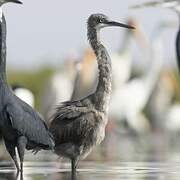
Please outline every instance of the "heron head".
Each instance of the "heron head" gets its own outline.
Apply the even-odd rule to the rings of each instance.
[[[112,21],[105,15],[103,14],[93,14],[89,17],[88,22],[88,26],[96,29],[100,29],[106,27],[112,26],[116,26],[132,29],[134,29],[134,27],[129,25],[123,24],[118,22]]]
[[[18,0],[0,0],[0,6],[4,5],[3,4],[11,2],[14,3],[22,4],[22,2]]]

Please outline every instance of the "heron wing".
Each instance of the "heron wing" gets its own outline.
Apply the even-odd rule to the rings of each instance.
[[[77,118],[84,114],[87,113],[91,112],[95,112],[96,111],[92,108],[89,108],[89,107],[82,105],[84,104],[80,102],[82,101],[76,101],[72,102],[70,101],[66,101],[68,102],[64,102],[60,104],[57,108],[55,113],[52,119],[54,120],[52,121],[58,121],[59,125],[60,123],[63,124],[67,124],[72,122],[73,121],[79,119]]]
[[[69,142],[76,142],[80,143],[82,139],[84,139],[91,131],[92,127],[94,127],[92,123],[95,123],[94,118],[95,120],[95,112],[93,109],[83,106],[80,102],[76,101],[77,102],[66,102],[61,104],[57,109],[52,121],[50,128],[50,130],[54,136],[56,144],[61,144]]]
[[[37,144],[52,147],[53,145],[53,141],[50,132],[49,132],[47,127],[44,122],[36,112],[29,106],[25,104],[24,104],[21,106],[11,104],[6,106],[6,114],[12,125],[13,129],[17,130],[20,135],[24,135],[26,137],[31,141]]]

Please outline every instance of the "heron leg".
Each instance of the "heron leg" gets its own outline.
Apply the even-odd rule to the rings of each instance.
[[[72,158],[71,160],[71,164],[72,174],[73,180],[76,176],[76,170],[78,162],[78,158]]]
[[[71,160],[71,174],[72,172],[71,176],[72,174],[72,179],[75,179],[76,173],[76,160],[77,159],[73,158]]]
[[[75,161],[75,170],[77,168],[79,160],[79,158],[76,158]]]
[[[4,139],[5,144],[6,148],[14,162],[17,170],[19,173],[20,168],[19,170],[19,165],[17,159],[15,148],[15,145]]]
[[[20,160],[21,172],[23,172],[23,163],[25,150],[27,143],[27,138],[24,136],[20,136],[18,139],[17,144],[17,148]]]

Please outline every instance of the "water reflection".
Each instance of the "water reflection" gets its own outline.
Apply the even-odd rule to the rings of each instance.
[[[65,163],[60,169],[55,167],[58,166],[57,162],[52,163],[44,162],[44,166],[40,167],[37,163],[27,163],[25,167],[23,177],[19,173],[18,177],[16,173],[12,168],[7,168],[7,166],[1,166],[0,175],[0,179],[7,180],[73,180],[120,180],[118,179],[125,180],[157,180],[161,179],[174,180],[179,179],[180,173],[180,163],[176,162],[133,162],[111,163],[99,163],[85,162],[81,163],[80,167],[76,175],[72,179],[71,173],[69,169],[70,165]],[[34,167],[31,166],[34,164]]]

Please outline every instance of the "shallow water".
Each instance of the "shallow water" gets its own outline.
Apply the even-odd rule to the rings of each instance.
[[[138,138],[134,138],[123,136],[122,135],[113,139],[113,136],[107,137],[105,141],[100,146],[96,147],[90,155],[85,160],[80,162],[77,171],[76,180],[146,180],[180,180],[180,148],[179,137],[174,139],[170,139],[165,136],[157,136]],[[58,157],[51,152],[43,151],[34,156],[33,157],[31,152],[26,152],[23,177],[22,178],[19,174],[18,177],[11,161],[0,161],[0,180],[62,180],[71,180],[70,163],[65,162],[61,162],[56,158]],[[1,155],[6,159],[11,159],[5,150]],[[0,151],[4,148],[4,144],[0,147]],[[5,154],[7,154],[6,158],[5,158]]]
[[[180,163],[176,162],[132,162],[110,163],[102,163],[82,162],[79,168],[76,176],[76,180],[117,180],[121,179],[126,180],[137,180],[135,179],[142,180],[165,180],[163,179],[171,180],[175,180],[180,178]],[[60,164],[56,162],[39,162],[33,163],[29,162],[25,162],[24,173],[23,177],[16,177],[16,173],[14,169],[10,167],[10,163],[6,162],[1,164],[0,179],[14,180],[12,179],[37,180],[67,180],[71,179],[70,164],[66,163]]]

